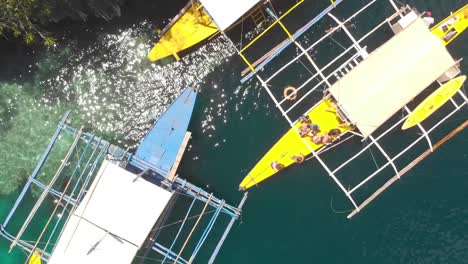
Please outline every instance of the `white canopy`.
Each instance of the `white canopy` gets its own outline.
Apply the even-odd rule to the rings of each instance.
[[[364,136],[368,136],[380,126],[455,64],[455,62],[446,49],[441,40],[431,33],[423,21],[419,18],[403,31],[399,33],[380,47],[371,53],[369,57],[333,85],[329,90],[340,106]]]
[[[199,0],[202,5],[207,12],[221,31],[226,29],[240,18],[261,0]]]
[[[91,187],[66,226],[48,263],[53,264],[80,264],[84,263],[91,264],[100,264],[104,263],[125,264],[131,263],[138,250],[143,244],[171,197],[171,193],[141,178],[134,182],[136,176],[112,163],[104,161]]]

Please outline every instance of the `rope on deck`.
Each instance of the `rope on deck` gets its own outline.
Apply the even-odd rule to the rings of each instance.
[[[420,162],[423,160],[433,152],[431,149],[428,149],[418,157],[401,170],[399,172],[400,175],[396,175],[389,179],[386,183],[370,196],[360,205],[347,216],[348,219],[352,217],[374,200],[374,199],[384,191],[391,185],[407,172],[409,171]],[[439,141],[432,147],[434,151],[444,144],[446,142],[465,129],[468,125],[468,120],[467,120]]]
[[[208,206],[210,201],[213,196],[213,194],[211,193],[204,206],[196,222],[192,228],[192,229],[186,239],[182,247],[173,263],[176,264],[177,264],[177,262],[184,250],[194,231],[198,225],[204,213]]]

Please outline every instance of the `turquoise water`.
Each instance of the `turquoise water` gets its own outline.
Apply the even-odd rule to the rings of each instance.
[[[219,37],[178,63],[161,66],[148,63],[146,57],[153,29],[171,17],[185,3],[178,1],[169,7],[161,3],[152,6],[157,12],[150,20],[127,15],[121,23],[98,25],[89,31],[82,29],[71,38],[46,51],[23,54],[24,50],[9,46],[2,47],[2,67],[0,73],[0,149],[1,157],[0,184],[1,188],[0,215],[2,220],[14,200],[17,189],[32,170],[65,110],[73,110],[72,121],[121,145],[132,146],[139,141],[151,122],[151,117],[159,115],[187,84],[201,90],[191,125],[193,137],[180,169],[180,175],[211,190],[231,203],[237,203],[243,195],[236,190],[239,183],[254,164],[287,129],[287,124],[255,80],[240,85],[239,72],[245,67],[228,43]],[[219,256],[219,263],[468,263],[468,217],[466,132],[462,132],[417,166],[356,217],[348,221],[345,211],[351,209],[349,202],[316,161],[310,161],[285,171],[250,191],[241,224],[235,226]],[[423,10],[431,10],[437,20],[466,3],[462,1],[412,1],[404,2]],[[448,47],[455,58],[466,57],[468,53],[466,32]],[[0,241],[0,258],[2,263],[24,263],[24,254],[17,251],[7,256],[5,241]],[[325,154],[328,160],[337,160],[362,144],[357,140],[341,146],[337,152]],[[344,180],[352,181],[357,174],[374,165],[369,152],[368,160],[360,160]],[[447,129],[437,133],[439,137],[468,118],[466,108],[449,121]],[[374,15],[369,13],[365,20],[352,24],[351,29],[359,35],[361,29],[369,27]],[[345,17],[364,1],[345,5],[336,15]],[[330,25],[325,23],[317,26],[307,37],[311,40]],[[328,50],[320,50],[313,54],[318,61],[327,60]],[[309,1],[301,12],[315,14],[317,7]],[[375,12],[388,12],[388,3],[380,1]],[[399,136],[392,139],[391,144],[401,145],[407,138]],[[136,15],[144,9],[133,3],[129,9]],[[468,72],[468,62],[461,61],[462,71]],[[278,61],[271,67],[278,67],[284,62]]]

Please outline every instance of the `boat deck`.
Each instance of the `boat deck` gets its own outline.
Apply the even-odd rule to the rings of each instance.
[[[14,251],[26,253],[27,259],[25,263],[36,261],[73,264],[82,263],[131,263],[145,258],[150,254],[167,263],[213,263],[231,229],[241,213],[241,208],[247,198],[246,193],[237,208],[203,189],[179,177],[175,177],[174,182],[157,180],[163,178],[150,172],[143,177],[140,172],[152,171],[157,165],[141,162],[138,170],[128,164],[135,156],[127,151],[93,134],[70,127],[66,124],[69,115],[68,111],[60,123],[35,169],[24,186],[0,228],[0,237],[12,243],[9,247]],[[55,168],[61,159],[60,165],[50,181],[43,182],[37,177],[44,173],[53,173],[44,169]],[[38,188],[42,191],[33,208],[24,203],[34,197],[33,188]],[[208,238],[216,244],[216,249],[203,247]],[[69,150],[61,156],[57,156],[57,148],[64,148]],[[189,216],[197,215],[196,223],[191,225]],[[180,219],[179,221],[170,224],[171,228],[167,228],[169,219]],[[149,201],[149,207],[141,201]],[[225,230],[220,236],[220,227]],[[43,229],[37,237],[39,228]],[[21,230],[17,229],[22,222]],[[184,246],[180,246],[183,240]]]
[[[296,122],[293,129],[292,127],[263,157],[249,173],[240,184],[240,189],[247,189],[270,177],[278,172],[271,166],[272,162],[276,162],[286,167],[287,167],[295,163],[292,157],[295,156],[306,156],[312,153],[311,151],[304,142],[304,141],[315,151],[321,149],[325,144],[317,144],[311,141],[311,138],[307,136],[302,138],[297,132],[301,124]],[[313,108],[305,114],[309,116],[313,123],[318,125],[320,129],[319,133],[322,134],[333,129],[339,129],[343,133],[351,129],[351,127],[345,124],[336,112],[334,104],[329,99],[324,99]]]
[[[380,12],[369,10],[379,0],[369,0],[350,15],[343,18],[335,5],[327,8],[307,24],[312,24],[327,15],[336,23],[322,34],[308,31],[319,39],[310,44],[310,39],[298,38],[282,21],[298,6],[294,6],[280,16],[270,15],[274,20],[267,28],[256,36],[238,52],[251,71],[243,80],[247,80],[251,75],[255,75],[291,128],[260,161],[240,185],[241,189],[247,189],[297,161],[292,159],[292,155],[312,153],[318,162],[346,196],[354,207],[354,212],[349,217],[360,211],[383,190],[387,188],[394,180],[388,182],[363,202],[356,199],[354,192],[362,190],[360,197],[372,192],[369,183],[378,175],[383,177],[392,169],[397,179],[416,163],[408,162],[423,140],[426,140],[431,152],[435,149],[431,135],[446,121],[466,106],[468,102],[467,97],[461,88],[450,100],[451,104],[447,104],[442,113],[437,116],[428,124],[417,124],[417,131],[405,132],[397,131],[410,113],[414,103],[408,104],[427,87],[436,81],[443,83],[456,77],[460,72],[458,64],[444,47],[459,35],[466,27],[465,21],[468,17],[466,6],[453,14],[429,31],[425,22],[429,19],[421,19],[422,14],[412,7],[399,5],[392,0],[387,0],[395,12],[373,23],[361,14],[377,16]],[[301,101],[310,102],[314,99],[306,98],[325,85],[329,87],[327,91],[336,101],[342,115],[355,131],[351,130],[346,132],[361,137],[367,142],[354,154],[337,166],[330,164],[320,154],[344,142],[346,138],[330,146],[318,146],[305,139],[301,139],[297,132],[298,126],[294,109]],[[252,44],[265,36],[267,31],[277,24],[290,39],[276,47],[255,63],[251,63],[246,51]],[[351,165],[357,159],[363,157],[375,148],[387,162],[376,165],[376,169],[369,174],[355,175],[354,179],[360,179],[359,183],[341,183],[348,178],[339,176],[355,173]],[[284,80],[290,78],[299,61],[311,75],[304,78],[297,73],[294,82],[300,92],[296,103],[284,105],[286,99],[276,96],[273,90],[284,85]],[[292,54],[280,54],[288,43],[294,44],[298,53],[285,64],[285,58],[281,59],[281,68],[274,67],[264,71],[260,70],[269,62],[281,55],[288,57]],[[359,17],[374,25],[363,35],[359,32],[359,39],[354,33],[355,27],[348,27]],[[330,39],[336,42],[334,34],[345,35],[351,44],[341,45],[343,51],[328,48]],[[337,55],[327,62],[322,60],[318,61],[311,55],[320,48],[326,48]],[[375,41],[369,36],[376,36],[377,32],[388,35],[388,26],[396,34],[377,47]],[[390,137],[396,133],[412,138],[419,136],[406,145],[392,144]],[[320,106],[316,106],[309,115],[314,123],[318,123],[324,130],[328,129],[321,121],[314,117]],[[324,27],[329,27],[329,22],[325,21]],[[354,8],[347,8],[346,13]],[[317,115],[324,119],[325,115]],[[381,126],[385,123],[385,129]]]
[[[194,45],[216,33],[218,29],[203,8],[194,7],[191,5],[183,9],[182,14],[174,19],[177,19],[175,21],[167,30],[162,32],[162,36],[157,43],[151,50],[148,55],[149,59],[152,61],[157,61],[161,59],[172,55],[178,60],[179,58],[177,53],[193,46]]]
[[[439,23],[431,29],[431,32],[440,38],[445,45],[447,45],[453,40],[461,34],[468,26],[468,4],[456,12]]]
[[[167,177],[178,157],[180,148],[184,143],[186,132],[188,128],[193,110],[196,102],[197,92],[190,88],[186,88],[183,92],[159,118],[154,124],[145,137],[135,152],[136,159],[132,160],[132,164],[138,167],[142,167],[142,161],[153,165],[158,170],[154,171],[158,173],[163,177]]]

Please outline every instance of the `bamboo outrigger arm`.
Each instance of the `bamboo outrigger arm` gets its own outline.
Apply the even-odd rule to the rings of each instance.
[[[448,134],[434,145],[433,150],[430,148],[423,153],[409,164],[401,170],[400,170],[398,174],[389,179],[386,183],[370,196],[354,210],[346,218],[351,218],[363,209],[375,199],[384,191],[388,188],[402,176],[409,171],[420,162],[430,155],[433,151],[437,149],[441,146],[459,133],[463,131],[468,125],[468,120],[467,120],[459,126]]]

